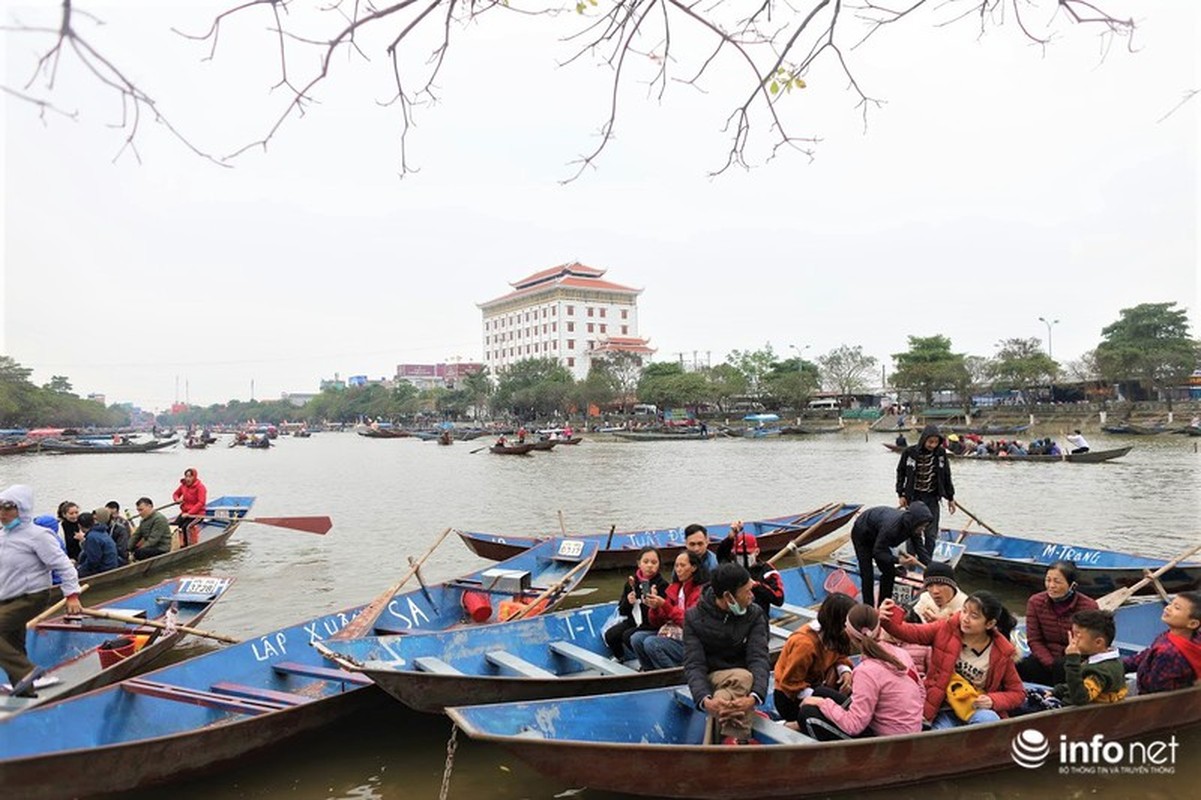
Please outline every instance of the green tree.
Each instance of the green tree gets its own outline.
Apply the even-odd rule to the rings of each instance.
[[[73,394],[73,389],[69,380],[64,376],[54,375],[48,383],[42,387],[49,391],[64,394]]]
[[[642,372],[637,389],[637,399],[642,402],[655,404],[661,407],[671,404],[676,392],[673,382],[685,374],[683,366],[676,362],[655,362],[646,366]]]
[[[1103,379],[1110,381],[1136,381],[1149,393],[1160,392],[1166,388],[1184,385],[1197,364],[1198,343],[1191,338],[1185,309],[1176,307],[1176,302],[1147,303],[1121,310],[1119,319],[1102,330],[1103,341],[1096,348],[1096,357]]]
[[[909,349],[902,353],[892,354],[896,367],[892,378],[894,386],[920,395],[928,406],[933,404],[933,396],[936,391],[953,388],[965,382],[965,355],[951,352],[951,340],[941,334],[929,337],[908,336]]]
[[[716,404],[720,410],[724,412],[733,398],[744,395],[748,389],[745,377],[739,370],[732,365],[723,363],[709,369],[706,373],[708,380],[708,399]]]
[[[990,372],[996,388],[1004,391],[1017,389],[1025,394],[1033,387],[1051,384],[1057,377],[1059,370],[1058,364],[1046,354],[1041,341],[1036,338],[1012,338],[1004,340],[998,344],[998,351],[992,360]]]
[[[612,402],[618,395],[615,385],[617,380],[610,370],[610,365],[607,360],[595,359],[591,363],[589,372],[585,379],[576,383],[570,396],[572,402],[580,413],[586,417],[590,406],[601,407]]]
[[[485,367],[478,372],[467,375],[463,381],[463,387],[468,393],[474,412],[474,418],[478,422],[481,410],[486,408],[487,403],[494,390],[493,384],[487,368]]]
[[[765,405],[773,410],[791,408],[799,411],[805,408],[812,395],[819,385],[817,369],[791,369],[770,374],[765,381]]]
[[[594,359],[594,365],[598,361],[604,364],[615,399],[621,403],[623,412],[628,412],[631,406],[638,401],[637,392],[644,368],[644,361],[641,355],[625,352],[617,352],[608,355],[602,359]]]
[[[494,405],[499,410],[504,410],[522,420],[531,420],[541,416],[550,416],[564,409],[574,383],[571,373],[555,359],[545,358],[538,359],[530,358],[516,362],[501,373],[494,397]]]
[[[869,375],[873,375],[878,362],[875,357],[863,354],[862,346],[849,346],[844,344],[833,349],[818,359],[820,365],[822,383],[827,390],[836,392],[843,397],[863,393],[869,385]]]
[[[733,350],[727,358],[727,363],[735,367],[743,376],[746,382],[747,392],[749,396],[757,397],[764,389],[763,383],[768,374],[772,371],[777,362],[770,341],[762,349],[753,351]]]

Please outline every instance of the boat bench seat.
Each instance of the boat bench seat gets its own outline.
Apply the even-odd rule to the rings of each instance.
[[[778,625],[769,625],[769,632],[772,637],[783,639],[787,639],[791,637],[793,631]]]
[[[293,704],[271,700],[246,698],[186,687],[156,682],[139,678],[130,678],[120,684],[123,690],[133,693],[195,705],[254,716],[290,708]]]
[[[296,662],[279,662],[272,664],[272,669],[278,673],[299,675],[329,681],[334,681],[359,685],[367,685],[371,683],[370,679],[362,675],[335,668],[324,667]]]
[[[294,706],[312,702],[315,698],[294,693],[268,689],[223,681],[215,683],[210,687],[213,692],[252,699],[263,700]]]
[[[555,641],[548,644],[551,651],[591,669],[597,670],[603,674],[612,676],[637,674],[637,671],[617,662],[567,641]]]
[[[817,615],[816,610],[785,603],[778,607],[784,613],[796,616],[807,621],[812,621],[816,619]]]
[[[1115,640],[1111,642],[1111,647],[1123,651],[1131,653],[1137,653],[1147,648],[1145,646],[1129,642]]]
[[[439,658],[431,656],[423,656],[412,659],[412,662],[419,671],[433,674],[448,675],[463,675],[463,673],[452,665]]]
[[[752,730],[755,737],[760,740],[774,742],[781,744],[817,744],[818,740],[803,733],[795,731],[781,723],[763,717],[756,713],[753,717]]]
[[[501,669],[513,672],[523,677],[542,679],[558,679],[558,675],[523,659],[506,651],[489,651],[485,655],[486,660]]]
[[[168,605],[172,603],[180,603],[207,604],[213,602],[219,595],[218,591],[209,593],[178,593],[162,596],[156,598],[156,603],[160,605]]]

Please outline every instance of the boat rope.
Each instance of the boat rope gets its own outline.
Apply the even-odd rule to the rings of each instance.
[[[457,724],[452,724],[452,729],[447,744],[447,753],[446,758],[439,796],[439,800],[447,800],[449,792],[450,780],[453,768],[455,754],[458,746],[457,737],[457,733],[458,729]]]

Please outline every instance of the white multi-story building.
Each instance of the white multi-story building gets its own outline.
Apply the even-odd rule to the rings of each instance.
[[[570,263],[544,270],[512,283],[513,292],[478,305],[483,315],[483,341],[484,363],[494,375],[516,362],[532,358],[553,358],[569,370],[577,380],[587,377],[592,358],[618,352],[630,352],[642,357],[655,352],[638,333],[637,297],[643,291],[603,280],[606,270]]]

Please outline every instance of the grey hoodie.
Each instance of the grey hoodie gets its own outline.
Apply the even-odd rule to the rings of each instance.
[[[13,500],[17,505],[19,523],[11,530],[0,530],[0,600],[7,600],[52,588],[52,570],[61,576],[63,595],[79,594],[80,590],[78,576],[74,565],[67,557],[54,537],[48,536],[45,530],[32,523],[34,499],[32,487],[22,485],[14,485],[0,493],[0,500]]]

